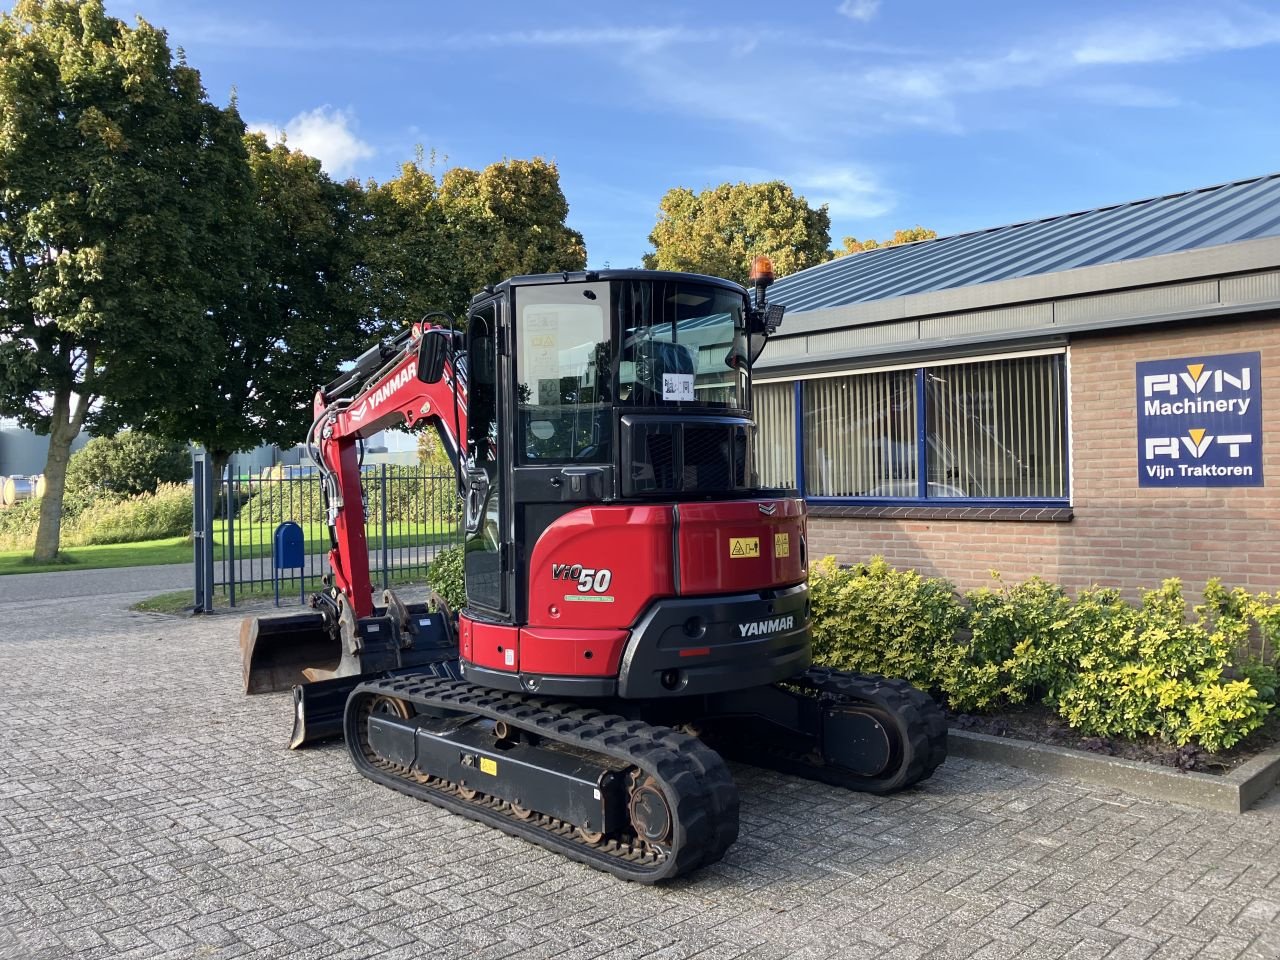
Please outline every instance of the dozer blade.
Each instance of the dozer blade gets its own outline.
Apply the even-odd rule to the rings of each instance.
[[[344,716],[349,696],[358,686],[373,679],[374,675],[366,674],[324,679],[293,687],[294,720],[289,749],[295,749],[326,740],[343,736]],[[389,671],[379,676],[386,677],[408,674],[445,680],[461,681],[463,677],[456,656]]]
[[[345,706],[349,695],[366,677],[354,676],[297,685],[293,687],[294,719],[289,748],[295,750],[306,745],[342,736]]]
[[[243,621],[240,636],[245,694],[252,694],[277,691],[329,675],[338,668],[341,658],[341,641],[327,630],[324,616],[317,611],[270,617],[248,618]]]

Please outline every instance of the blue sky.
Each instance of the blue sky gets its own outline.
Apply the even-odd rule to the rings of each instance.
[[[701,189],[728,180],[784,179],[813,204],[830,204],[833,244],[845,235],[884,238],[898,228],[922,223],[945,235],[1279,171],[1280,3],[974,2],[838,0],[808,3],[366,3],[137,0],[107,3],[112,14],[131,20],[137,13],[164,29],[202,73],[211,98],[225,103],[234,86],[244,118],[255,127],[287,130],[289,142],[320,157],[332,175],[387,180],[422,145],[457,165],[480,167],[504,157],[546,156],[558,162],[572,225],[584,233],[591,266],[638,266],[662,194],[673,185]]]

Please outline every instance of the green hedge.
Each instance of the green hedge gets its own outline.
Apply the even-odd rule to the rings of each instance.
[[[434,557],[429,566],[426,579],[428,584],[441,595],[455,613],[465,605],[464,558],[463,549],[459,547],[440,551]]]
[[[1178,745],[1196,743],[1212,752],[1231,747],[1261,725],[1277,699],[1273,644],[1280,634],[1280,595],[1251,594],[1209,580],[1202,603],[1189,612],[1178,580],[1166,580],[1160,589],[1146,592],[1140,605],[1130,604],[1114,589],[1091,588],[1070,599],[1061,588],[1036,578],[1017,584],[995,583],[959,597],[949,581],[894,569],[880,558],[846,569],[829,557],[815,563],[811,572],[815,659],[832,667],[901,677],[938,694],[956,711],[988,711],[1028,703],[1045,703],[1083,734],[1105,736],[1156,736]]]
[[[96,500],[77,515],[71,523],[63,542],[68,545],[127,543],[189,535],[192,529],[193,509],[193,492],[188,484],[160,484],[154,493],[144,493],[118,501],[103,499]]]
[[[458,518],[460,504],[454,477],[425,477],[419,467],[389,466],[387,472],[387,518],[390,523],[454,522]],[[247,498],[236,515],[239,522],[274,525],[287,519],[302,523],[318,523],[326,520],[319,478],[310,477],[297,480],[253,480],[244,482],[239,488]],[[367,516],[372,520],[382,516],[382,482],[380,473],[371,472],[362,477]]]
[[[70,494],[65,498],[60,542],[63,547],[133,542],[189,535],[192,527],[193,495],[188,484],[160,484],[154,493],[145,493],[125,498],[104,494],[88,501]],[[0,513],[0,550],[33,550],[39,519],[39,500],[29,500]]]

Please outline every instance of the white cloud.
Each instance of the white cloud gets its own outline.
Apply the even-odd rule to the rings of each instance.
[[[250,129],[262,132],[272,141],[284,140],[290,148],[299,150],[320,160],[323,167],[329,174],[340,177],[352,174],[360,161],[373,157],[376,151],[370,144],[360,139],[352,130],[354,116],[351,111],[337,110],[327,104],[312,110],[301,113],[289,120],[283,127],[271,123],[249,124]]]
[[[861,219],[882,216],[892,211],[897,205],[897,197],[871,170],[848,161],[821,166],[813,166],[781,171],[746,166],[722,165],[703,171],[708,183],[737,182],[755,183],[777,180],[785,182],[813,208],[826,204],[833,219]]]
[[[786,180],[812,205],[827,204],[832,217],[839,219],[880,217],[888,213],[896,206],[896,197],[869,172],[846,164],[836,166],[798,171]]]
[[[1084,65],[1139,64],[1174,61],[1201,54],[1265,46],[1280,41],[1280,17],[1245,7],[1238,9],[1234,19],[1221,12],[1205,11],[1187,15],[1162,18],[1159,22],[1108,22],[1090,32],[1071,52],[1072,61]]]
[[[849,18],[863,22],[868,22],[876,16],[880,5],[880,0],[844,0],[838,8],[838,12]]]
[[[708,39],[706,31],[690,31],[676,28],[622,27],[593,27],[550,30],[534,30],[484,34],[461,34],[443,37],[436,41],[442,45],[457,48],[492,47],[586,47],[595,48],[624,47],[636,51],[653,51],[680,43],[705,43]]]

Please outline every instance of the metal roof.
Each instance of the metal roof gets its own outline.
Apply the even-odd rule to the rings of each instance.
[[[899,297],[1221,245],[1280,234],[1280,173],[1175,194],[849,255],[778,280],[769,293],[770,299],[786,305],[790,314]]]

